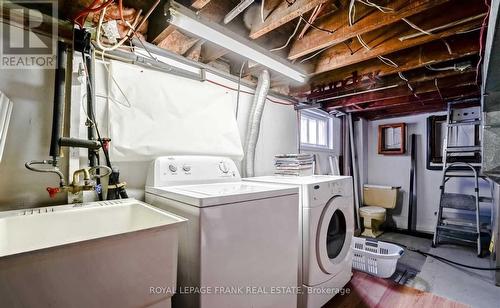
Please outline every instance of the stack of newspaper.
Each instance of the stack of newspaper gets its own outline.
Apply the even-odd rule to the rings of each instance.
[[[313,175],[314,165],[314,159],[312,154],[280,154],[275,156],[275,174],[281,175],[304,176]]]

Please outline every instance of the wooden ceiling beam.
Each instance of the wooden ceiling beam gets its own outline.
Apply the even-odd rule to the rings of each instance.
[[[195,9],[199,10],[206,6],[211,0],[191,0],[191,7]]]
[[[420,114],[427,113],[431,113],[438,112],[446,110],[446,104],[442,102],[434,104],[430,105],[418,106],[405,107],[401,109],[398,109],[390,111],[380,111],[375,113],[363,115],[358,115],[371,121],[389,118],[400,117]]]
[[[475,73],[469,73],[443,78],[438,80],[437,87],[434,81],[426,81],[412,85],[414,92],[411,91],[408,87],[403,85],[388,89],[352,95],[352,96],[336,99],[332,99],[331,101],[323,103],[323,106],[328,109],[342,108],[381,100],[412,96],[414,94],[418,95],[439,90],[441,92],[446,89],[466,86],[475,85]]]
[[[392,108],[387,110],[369,111],[365,113],[358,113],[357,115],[365,118],[369,120],[376,120],[384,118],[397,117],[407,116],[425,113],[437,112],[446,110],[447,106],[446,101],[441,100],[441,102],[437,101],[433,102],[429,102],[420,104],[410,104],[402,106]],[[458,99],[479,98],[481,92],[477,91],[475,92],[469,92],[452,97],[448,97],[446,100]]]
[[[250,38],[256,39],[273,30],[283,25],[307,12],[311,10],[318,5],[326,2],[329,0],[295,0],[290,6],[287,1],[282,1],[272,12],[265,20],[262,24],[259,17],[257,20],[261,22],[259,22],[254,25],[250,33]]]
[[[346,40],[396,22],[402,19],[425,11],[447,2],[450,0],[418,0],[414,1],[402,0],[395,0],[388,4],[387,7],[393,9],[393,12],[383,13],[378,10],[370,9],[369,14],[356,21],[353,26],[349,26],[348,19],[349,10],[348,6],[338,11],[326,20],[316,25],[320,28],[331,30],[334,33],[328,33],[324,31],[314,30],[307,34],[301,39],[294,42],[289,53],[288,58],[291,60],[299,58],[316,51],[342,42]],[[368,10],[366,6],[358,2],[356,6],[357,15],[360,16],[359,11]]]
[[[463,99],[478,98],[480,97],[480,93],[477,89],[475,90],[460,89],[455,96],[449,96],[444,100],[431,100],[420,102],[405,104],[398,106],[392,106],[386,109],[385,108],[377,110],[368,110],[364,112],[354,112],[357,116],[365,118],[369,120],[375,120],[385,118],[406,116],[418,114],[436,112],[445,110],[447,106],[446,101]]]
[[[230,52],[226,49],[212,43],[208,42],[206,42],[206,43],[202,45],[201,51],[201,55],[200,60],[204,63],[209,63],[218,59],[229,53]]]
[[[418,98],[414,96],[403,97],[379,101],[367,104],[360,109],[348,107],[343,111],[350,113],[363,113],[372,112],[378,110],[382,110],[409,105],[422,104],[430,104],[438,102],[443,102],[443,100],[440,96],[438,91],[421,94]],[[464,87],[446,90],[445,100],[450,100],[467,98],[479,95],[479,89],[472,89],[469,85]]]
[[[412,86],[427,81],[433,81],[463,74],[469,74],[467,78],[472,78],[475,71],[475,64],[470,67],[461,71],[450,69],[452,70],[435,71],[425,70],[421,70],[407,74],[404,77],[410,81],[407,82],[397,75],[393,75],[382,79],[377,78],[373,78],[373,80],[366,80],[340,88],[335,88],[327,90],[313,92],[305,96],[298,96],[307,98],[309,101],[328,98],[329,97],[339,96],[350,93],[361,92],[375,88],[381,88],[396,85],[400,85],[407,86],[408,83]]]
[[[387,28],[382,28],[371,32],[363,37],[364,41],[372,48],[368,50],[364,48],[358,40],[353,40],[349,47],[343,44],[336,45],[330,48],[321,54],[316,64],[314,75],[381,56],[385,56],[391,53],[448,37],[460,33],[476,29],[481,26],[485,12],[484,8],[476,3],[465,5],[459,5],[457,0],[457,8],[447,14],[443,14],[438,11],[439,15],[423,16],[419,16],[411,21],[424,29],[430,29],[438,26],[447,25],[454,25],[432,35],[422,35],[401,41],[400,38],[409,34],[413,34],[417,31],[407,25],[400,23],[398,25]],[[392,60],[397,62],[397,58]]]
[[[479,44],[478,31],[471,33],[458,35],[445,39],[453,53],[450,54],[445,44],[441,41],[436,41],[387,55],[389,59],[396,59],[398,63],[402,63],[397,67],[389,66],[383,63],[378,59],[373,59],[320,74],[311,78],[308,84],[303,86],[292,89],[293,93],[297,95],[311,90],[318,87],[323,87],[333,82],[343,80],[350,77],[355,73],[360,76],[372,73],[380,77],[423,67],[426,65],[437,64],[443,62],[455,60],[479,53]]]

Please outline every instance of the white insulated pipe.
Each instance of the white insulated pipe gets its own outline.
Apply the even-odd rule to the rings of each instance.
[[[270,75],[267,70],[263,70],[259,76],[257,85],[251,108],[249,115],[246,135],[244,147],[245,151],[245,155],[242,169],[244,177],[253,177],[255,172],[254,166],[255,158],[255,153],[260,131],[260,126],[265,104],[270,87]]]

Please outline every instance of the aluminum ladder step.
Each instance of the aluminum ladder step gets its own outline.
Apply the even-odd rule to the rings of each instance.
[[[493,199],[492,197],[488,197],[480,196],[479,198],[479,202],[482,203],[493,203]]]
[[[440,231],[449,231],[454,232],[465,233],[475,235],[479,234],[478,233],[476,227],[465,226],[447,225],[440,225],[436,228]]]
[[[455,241],[464,242],[469,244],[476,245],[477,241],[476,239],[466,239],[461,237],[450,235],[440,235],[441,238],[443,238]]]
[[[449,153],[460,153],[477,152],[481,152],[482,150],[481,146],[449,146],[446,148],[446,152]]]
[[[441,199],[441,207],[445,208],[462,209],[460,210],[476,211],[476,197],[473,195],[453,193],[443,193]]]
[[[449,123],[448,124],[449,127],[463,126],[468,125],[479,125],[481,124],[481,120],[476,120],[472,121],[456,121]]]

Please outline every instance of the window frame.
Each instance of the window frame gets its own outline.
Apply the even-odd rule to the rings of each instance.
[[[325,151],[333,151],[333,119],[328,113],[317,110],[301,110],[299,113],[299,141],[301,149],[305,149]],[[319,132],[318,126],[316,129],[316,143],[307,143],[302,140],[302,118],[306,118],[310,119],[324,122],[326,125],[326,132],[325,130],[326,138],[326,145],[322,145],[318,144]],[[309,129],[307,126],[307,136],[309,131]]]

